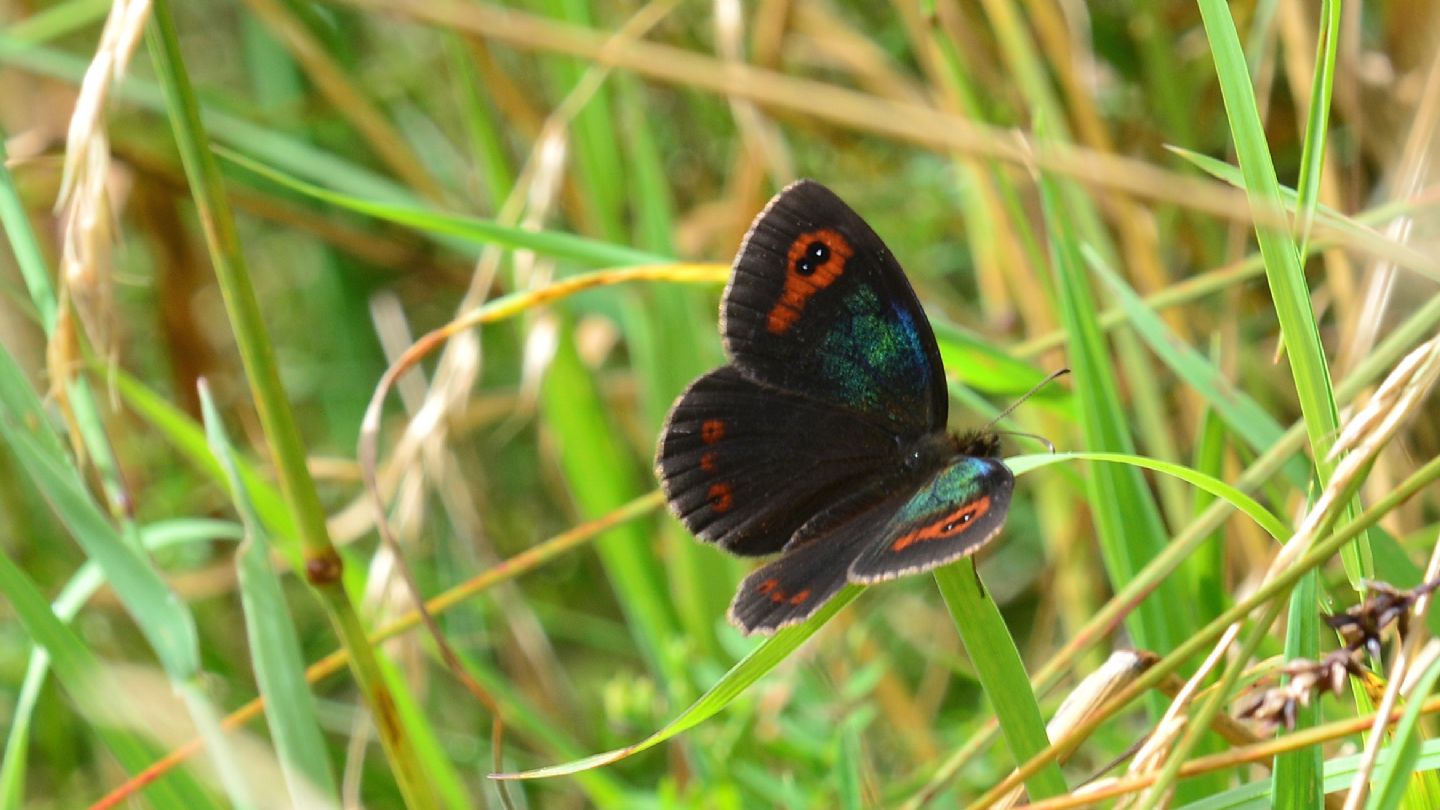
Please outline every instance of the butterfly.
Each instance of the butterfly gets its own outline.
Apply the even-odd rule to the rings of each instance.
[[[932,569],[974,553],[998,534],[1008,511],[1015,478],[998,456],[1000,440],[988,430],[953,436],[946,432],[948,397],[942,363],[932,329],[898,262],[870,226],[829,189],[814,181],[800,180],[779,192],[756,218],[740,247],[721,305],[720,329],[729,363],[696,379],[673,405],[658,443],[656,467],[671,510],[695,536],[740,556],[780,555],[742,580],[728,616],[744,633],[767,633],[806,620],[847,583],[873,583]]]

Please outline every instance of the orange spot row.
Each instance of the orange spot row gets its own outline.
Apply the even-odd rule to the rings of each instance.
[[[777,604],[787,602],[792,605],[799,605],[805,602],[811,595],[811,590],[807,588],[799,591],[792,595],[787,595],[780,587],[777,579],[772,578],[764,581],[757,587],[757,591],[762,594],[768,594],[771,601]]]
[[[786,275],[779,299],[768,314],[767,329],[771,334],[781,334],[788,330],[800,317],[809,298],[834,283],[843,273],[847,262],[854,252],[846,238],[833,229],[822,229],[800,235],[791,245],[788,253]],[[805,268],[810,272],[801,272],[801,264],[809,255],[812,245],[823,245],[829,253],[823,263]]]
[[[962,506],[953,512],[925,526],[919,528],[899,538],[892,543],[891,550],[897,552],[917,543],[953,537],[963,532],[971,526],[975,520],[984,515],[990,507],[990,496],[985,496]]]

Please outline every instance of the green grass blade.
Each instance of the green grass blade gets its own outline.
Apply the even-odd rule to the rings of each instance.
[[[0,810],[19,810],[22,806],[25,774],[32,723],[38,700],[50,674],[50,656],[45,649],[38,647],[32,651],[11,713],[3,763],[0,763]],[[232,523],[214,520],[182,519],[141,527],[142,546],[149,551],[179,544],[212,542],[217,539],[240,539],[239,527]],[[51,606],[56,618],[68,624],[91,597],[104,586],[103,573],[93,561],[86,561],[61,590]]]
[[[1320,790],[1323,780],[1323,752],[1319,744],[1276,755],[1272,771],[1273,794],[1278,804],[1293,808],[1316,808],[1324,802]],[[1317,605],[1319,574],[1312,570],[1300,579],[1289,600],[1284,654],[1287,662],[1301,658],[1319,660],[1320,620]],[[1298,708],[1296,714],[1296,728],[1314,727],[1320,720],[1319,700]],[[1287,676],[1281,683],[1290,681]]]
[[[1052,235],[1051,251],[1062,322],[1069,341],[1068,359],[1074,374],[1074,389],[1086,446],[1090,449],[1133,454],[1134,446],[1105,344],[1095,316],[1097,311],[1079,257],[1079,247],[1052,178],[1041,177],[1042,198]],[[1158,507],[1136,470],[1103,465],[1092,470],[1087,481],[1103,559],[1114,586],[1120,589],[1163,548],[1167,540]],[[1181,584],[1172,579],[1162,584],[1126,621],[1137,646],[1166,652],[1192,629],[1188,620],[1165,606],[1192,603]]]
[[[60,684],[74,701],[82,707],[92,706],[97,697],[97,685],[104,677],[101,665],[83,641],[57,617],[31,578],[6,554],[0,552],[0,592],[35,645],[44,649]],[[214,806],[206,794],[184,772],[173,772],[148,786],[146,795],[152,805],[160,810],[184,810]],[[156,758],[157,752],[131,733],[112,729],[102,724],[94,729],[129,774],[139,773]],[[6,750],[7,763],[12,756],[24,756],[23,750]]]
[[[1200,471],[1174,463],[1131,454],[1082,451],[1008,457],[1005,462],[1017,476],[1045,466],[1072,461],[1097,461],[1152,470],[1178,479],[1222,500],[1249,517],[1261,528],[1279,542],[1289,537],[1290,531],[1287,524],[1253,498],[1234,486]]]
[[[1085,250],[1084,255],[1091,268],[1108,287],[1119,305],[1125,312],[1129,323],[1150,349],[1192,390],[1201,395],[1223,420],[1228,428],[1259,453],[1279,441],[1285,429],[1244,391],[1234,384],[1197,350],[1183,343],[1156,313],[1148,307],[1126,282],[1093,251]],[[1309,475],[1303,460],[1297,457],[1284,467],[1292,483],[1303,487]]]
[[[1333,473],[1335,462],[1326,458],[1338,426],[1338,412],[1328,366],[1301,263],[1301,252],[1285,230],[1257,225],[1256,231],[1284,347],[1310,442],[1318,483],[1325,487]],[[1282,212],[1284,204],[1251,82],[1228,6],[1221,0],[1200,0],[1201,15],[1210,45],[1247,196],[1254,212]],[[1318,186],[1318,166],[1323,157],[1334,54],[1334,38],[1339,24],[1337,3],[1326,37],[1330,39],[1329,66],[1323,58],[1318,62],[1315,82],[1318,95],[1311,98],[1311,112],[1299,193],[1302,234],[1308,232]],[[1302,750],[1278,758],[1292,761],[1276,768],[1274,794],[1277,807],[1312,808],[1322,776],[1314,770],[1316,753]],[[1373,560],[1364,535],[1341,553],[1348,578],[1353,586],[1373,576]],[[1318,639],[1287,639],[1287,649],[1316,651]],[[1317,624],[1292,624],[1291,630],[1319,633]],[[1314,720],[1313,712],[1303,719]]]
[[[202,427],[181,409],[152,390],[135,377],[116,369],[112,377],[115,389],[127,406],[149,426],[170,442],[173,447],[211,480],[219,484],[226,482],[226,474],[210,450]],[[271,532],[280,536],[279,548],[293,566],[300,567],[303,563],[294,524],[280,494],[255,466],[242,458],[236,457],[235,462],[247,493],[264,526]]]
[[[1022,660],[998,607],[981,581],[972,558],[935,570],[934,576],[987,696],[1017,765],[1024,762],[1050,744],[1043,719]],[[1068,789],[1057,762],[1052,762],[1025,781],[1031,801],[1064,794]]]
[[[274,351],[253,284],[238,230],[178,42],[178,36],[168,0],[153,0],[152,21],[146,32],[149,50],[165,95],[167,113],[196,208],[203,225],[211,260],[252,395],[270,449],[286,503],[298,529],[308,581],[319,598],[349,654],[349,663],[369,708],[377,717],[377,731],[405,802],[420,810],[438,806],[432,787],[401,723],[393,716],[394,702],[383,680],[374,651],[340,577],[344,566],[331,540],[316,487],[306,463],[306,452],[287,392],[281,382]]]
[[[319,186],[262,164],[234,152],[226,151],[225,155],[229,161],[281,186],[319,201],[362,214],[409,227],[427,235],[457,237],[473,245],[497,245],[508,248],[532,250],[544,255],[593,267],[607,267],[670,263],[673,258],[564,232],[537,230],[506,226],[492,220],[447,213],[424,208],[353,196]]]
[[[1320,183],[1329,131],[1328,127],[1341,22],[1341,0],[1322,0],[1320,29],[1301,160],[1299,177],[1297,181],[1299,254],[1302,259],[1306,256],[1310,232],[1318,202]]]
[[[1391,733],[1391,738],[1373,773],[1370,799],[1366,810],[1396,810],[1412,784],[1412,774],[1417,771],[1420,758],[1423,730],[1420,725],[1421,709],[1427,697],[1433,692],[1440,675],[1440,658],[1436,658],[1425,670],[1406,699],[1405,711]]]
[[[738,662],[718,681],[689,707],[653,734],[633,745],[561,764],[522,772],[495,775],[496,778],[515,779],[547,778],[572,774],[614,763],[655,746],[701,723],[723,710],[749,687],[785,660],[800,646],[861,592],[860,586],[847,586],[840,591],[806,622],[780,631],[768,638]]]
[[[231,498],[245,528],[245,539],[235,557],[253,668],[261,695],[266,699],[265,711],[271,734],[293,800],[307,794],[306,786],[335,803],[340,799],[326,753],[313,698],[308,687],[300,644],[278,576],[271,564],[268,539],[246,489],[220,417],[207,388],[202,386],[200,395],[209,443],[215,458],[225,472]]]
[[[1298,397],[1322,484],[1327,481],[1334,464],[1324,461],[1338,421],[1330,377],[1296,246],[1285,232],[1272,227],[1255,228]],[[1200,9],[1213,54],[1244,182],[1253,209],[1266,212],[1283,212],[1282,199],[1244,59],[1229,11],[1223,0],[1200,0]],[[1368,562],[1362,569],[1349,571],[1352,579],[1369,573]],[[1357,563],[1352,553],[1347,568]]]
[[[582,515],[593,520],[641,495],[646,489],[636,474],[629,451],[616,440],[617,430],[606,416],[609,410],[575,348],[573,330],[561,330],[557,352],[541,388],[542,418],[558,439],[560,463]],[[615,594],[630,624],[630,628],[656,675],[682,684],[685,680],[684,668],[665,650],[677,631],[677,622],[667,597],[663,571],[650,547],[651,530],[644,524],[630,523],[607,532],[594,543]]]
[[[39,443],[5,416],[0,416],[0,432],[57,514],[89,557],[98,563],[116,594],[149,642],[161,664],[172,677],[184,680],[197,675],[199,666],[197,633],[189,611],[154,568],[121,538],[99,507],[90,497],[76,471],[61,460],[47,455]]]
[[[153,566],[135,548],[125,542],[99,505],[94,502],[79,474],[64,455],[57,452],[56,441],[43,420],[34,420],[35,413],[15,409],[11,404],[23,398],[17,389],[25,383],[9,353],[0,347],[0,388],[6,392],[0,405],[0,431],[23,468],[82,549],[104,572],[107,580],[151,646],[166,672],[174,679],[187,680],[199,673],[198,635],[190,612],[171,590]]]
[[[14,185],[14,179],[8,168],[8,154],[4,145],[6,134],[0,130],[0,228],[15,258],[16,264],[37,308],[45,335],[53,334],[56,324],[57,313],[54,295],[35,295],[36,291],[52,289],[48,267],[20,196]]]

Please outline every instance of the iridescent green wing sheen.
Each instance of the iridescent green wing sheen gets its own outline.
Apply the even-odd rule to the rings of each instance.
[[[778,194],[757,218],[739,251],[722,306],[722,330],[728,352],[739,371],[765,384],[866,415],[899,436],[912,437],[945,428],[947,396],[940,356],[929,323],[900,267],[884,243],[862,219],[829,190],[812,181],[799,181]]]
[[[975,552],[998,533],[1007,515],[1014,483],[1013,474],[998,458],[961,456],[937,473],[897,509],[868,546],[848,567],[848,581],[856,583],[873,583],[935,568]]]

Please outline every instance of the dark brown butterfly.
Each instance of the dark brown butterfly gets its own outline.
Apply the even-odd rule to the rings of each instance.
[[[1014,475],[998,458],[998,439],[986,432],[957,436],[945,433],[948,403],[944,373],[932,329],[898,262],[866,222],[823,185],[802,179],[780,192],[756,219],[741,246],[721,307],[721,330],[730,363],[696,379],[672,408],[660,441],[656,468],[672,510],[697,537],[738,555],[781,555],[744,579],[731,606],[730,619],[746,633],[770,632],[808,618],[846,583],[871,583],[935,568],[975,552],[998,533],[1008,512]]]

